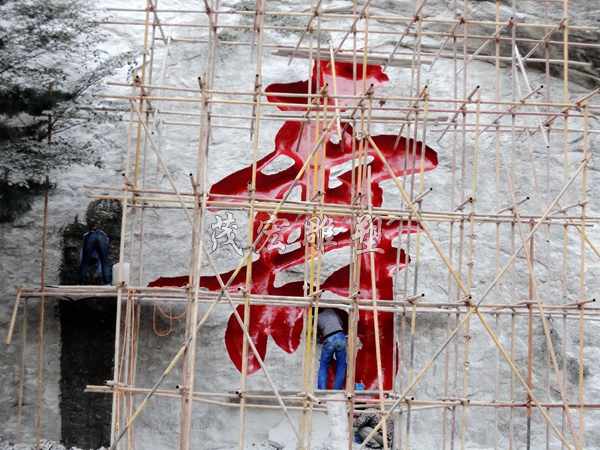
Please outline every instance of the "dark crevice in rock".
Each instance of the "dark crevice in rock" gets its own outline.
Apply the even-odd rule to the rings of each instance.
[[[114,340],[116,313],[116,300],[112,298],[90,298],[74,301],[62,299],[58,303],[58,311],[61,323],[61,375],[60,386],[61,440],[66,447],[76,446],[82,448],[98,448],[110,445],[110,430],[112,406],[112,395],[83,392],[86,385],[102,385],[105,380],[112,379],[114,359]],[[60,283],[66,285],[74,285],[78,283],[79,257],[83,234],[91,229],[98,228],[104,230],[110,239],[109,250],[109,260],[114,264],[118,259],[120,235],[121,206],[119,202],[100,200],[90,203],[86,215],[86,224],[79,223],[77,218],[62,229],[62,258],[60,270]],[[90,268],[90,275],[96,269],[94,263]],[[102,284],[101,275],[94,283]]]

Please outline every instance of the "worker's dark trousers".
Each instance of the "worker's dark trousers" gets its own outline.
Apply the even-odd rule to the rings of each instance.
[[[81,285],[85,285],[88,270],[92,253],[95,250],[99,256],[99,260],[102,268],[103,285],[111,284],[112,278],[111,267],[108,258],[108,242],[109,240],[105,233],[100,230],[85,233],[83,244],[81,266],[80,264],[79,283]]]

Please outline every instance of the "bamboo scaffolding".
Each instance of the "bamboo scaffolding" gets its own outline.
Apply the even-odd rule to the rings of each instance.
[[[217,0],[204,0],[204,8],[177,9],[148,0],[145,8],[111,8],[115,12],[133,13],[137,19],[110,20],[104,26],[142,26],[144,54],[131,82],[109,82],[117,90],[97,97],[130,103],[123,186],[86,185],[89,198],[119,200],[123,207],[118,287],[48,286],[21,286],[17,292],[6,344],[12,339],[22,299],[24,303],[17,434],[20,439],[25,371],[25,343],[28,299],[117,298],[114,376],[105,386],[87,386],[85,391],[113,395],[111,449],[136,447],[133,425],[152,396],[180,401],[179,450],[195,447],[199,403],[238,413],[238,449],[245,449],[248,417],[263,410],[279,411],[289,422],[300,448],[311,449],[316,412],[327,412],[327,403],[345,403],[350,431],[355,414],[367,408],[378,408],[382,432],[384,449],[420,446],[420,415],[441,421],[437,438],[442,448],[469,447],[477,410],[493,416],[494,431],[486,445],[517,447],[519,432],[525,432],[527,449],[537,447],[544,436],[548,449],[556,438],[567,448],[584,448],[586,417],[600,405],[589,401],[584,381],[586,325],[600,322],[600,311],[586,283],[586,246],[599,257],[592,228],[600,219],[590,214],[593,199],[588,197],[589,136],[600,133],[594,123],[600,104],[591,104],[599,88],[570,101],[569,69],[592,67],[576,57],[576,49],[600,49],[600,43],[572,41],[568,31],[588,32],[597,28],[571,25],[567,0],[545,0],[563,4],[563,18],[550,21],[546,2],[544,23],[521,23],[516,0],[508,18],[497,1],[493,20],[471,20],[468,1],[453,1],[453,18],[432,18],[426,0],[417,3],[412,17],[371,15],[370,0],[335,12],[316,0],[303,11],[274,11],[262,0],[249,11],[221,8]],[[259,294],[253,280],[253,258],[258,243],[283,213],[321,222],[325,216],[347,219],[353,235],[356,218],[367,214],[399,223],[395,257],[396,273],[405,251],[404,273],[393,275],[392,299],[378,294],[375,254],[369,254],[371,296],[332,297],[320,288],[330,272],[322,229],[305,248],[301,264],[304,296]],[[299,390],[283,390],[250,336],[253,306],[305,308]],[[173,288],[145,288],[147,214],[180,216],[190,232],[189,283]],[[141,306],[166,302],[185,312],[180,326],[184,344],[150,390],[136,386]],[[240,388],[213,392],[211,380],[200,379],[196,362],[203,356],[204,325],[216,307],[226,307],[242,332]],[[296,152],[305,136],[308,147],[304,163],[281,199],[258,195],[259,162],[264,153],[267,122],[300,122]],[[339,391],[316,390],[316,322],[319,308],[336,308],[348,312],[348,367],[343,398],[329,397]],[[248,159],[252,174],[247,195],[220,195],[209,192],[208,173],[215,165],[211,146],[228,130],[250,131]],[[210,211],[232,211],[248,220],[246,250],[229,279],[224,281],[204,243]],[[327,202],[328,174],[336,151],[324,145],[334,133],[340,141],[347,125],[353,128],[350,181],[351,204],[342,205]],[[308,90],[299,93],[267,92],[282,103],[269,102],[263,81],[266,49],[308,71]],[[163,148],[170,131],[199,127],[194,173],[190,173],[191,189],[176,179]],[[254,82],[241,89],[219,87],[219,58],[223,47],[250,49],[250,63],[256,65]],[[376,390],[356,391],[360,317],[365,312],[373,314],[375,333],[373,363],[377,370]],[[168,62],[179,45],[196,44],[206,57],[206,71],[195,88],[172,80]],[[425,149],[433,137],[447,146],[450,184],[448,195],[437,188],[424,200],[434,184],[425,174]],[[483,369],[494,389],[485,394],[469,394],[478,381],[470,364],[475,357],[472,339],[483,331],[492,338],[495,361]],[[411,76],[407,94],[367,87],[368,63]],[[382,130],[407,140],[404,170],[394,171],[372,138]],[[384,389],[379,315],[393,314],[392,389]],[[374,206],[371,154],[398,189],[399,199]],[[480,246],[476,234],[488,236],[495,255],[493,281],[478,289]],[[430,76],[435,65],[452,66],[454,95],[440,94],[436,83],[424,82],[422,67],[427,66]],[[444,268],[448,284],[443,295],[428,288],[425,248]],[[357,241],[348,246],[349,293],[359,291],[363,269]],[[444,323],[434,357],[422,345],[423,321],[435,318]],[[578,339],[577,382],[567,386],[567,339]],[[475,60],[494,63],[495,80],[473,88]],[[542,326],[548,350],[544,380],[533,346],[537,324]],[[249,362],[253,354],[271,390],[250,390]],[[419,385],[443,353],[440,380],[429,395]],[[340,94],[338,63],[352,64],[353,92]],[[545,85],[534,88],[525,69],[526,62],[546,65]],[[532,180],[518,186],[517,152],[527,149],[532,166],[522,169]],[[550,89],[560,87],[550,76],[550,65],[562,65],[562,101],[551,102]],[[158,388],[182,358],[181,384],[175,389]],[[563,162],[563,184],[553,193],[550,182],[557,154]],[[583,137],[583,161],[572,171],[573,150],[568,143]],[[493,164],[495,178],[492,197],[486,198],[480,187]],[[501,92],[502,64],[510,66],[513,92]],[[537,258],[545,258],[547,292],[536,280]],[[562,324],[562,347],[552,344],[549,321]],[[207,291],[202,288],[207,271],[214,275],[222,290]],[[266,37],[276,32],[295,33],[290,46]],[[229,287],[242,268],[246,270],[243,286],[238,292]],[[133,270],[129,280],[122,279],[126,247]],[[219,32],[246,32],[244,37],[221,42]],[[254,229],[258,212],[270,217],[259,234]],[[386,418],[394,418],[394,441],[387,441]],[[327,86],[314,66],[328,69],[333,80]],[[300,182],[306,187],[302,198],[292,200],[290,195]],[[577,264],[578,284],[569,280],[567,268]],[[447,202],[443,208],[428,205],[435,194]],[[275,21],[288,17],[303,20],[290,26]],[[529,293],[517,293],[519,283],[528,283]],[[430,39],[438,39],[440,46],[421,48]],[[500,183],[500,168],[506,169],[508,183]],[[564,52],[557,58],[550,58],[550,47]],[[571,388],[577,389],[577,401],[566,397]],[[550,252],[561,251],[562,260],[554,262]],[[516,199],[537,197],[535,206]],[[546,239],[533,239],[543,225]],[[501,53],[501,44],[510,44],[510,54]],[[166,177],[169,187],[161,186],[159,174]],[[418,163],[417,138],[422,146]],[[519,46],[529,48],[521,57]],[[40,342],[40,377],[43,347]],[[156,167],[154,181],[148,172]],[[419,357],[428,354],[423,367]]]
[[[415,384],[419,381],[455,335],[469,319],[473,312],[477,314],[488,332],[494,340],[499,349],[511,367],[512,371],[515,373],[550,425],[554,431],[564,444],[570,449],[570,446],[540,405],[538,400],[534,396],[517,370],[511,359],[496,338],[489,326],[477,308],[472,308],[463,319],[452,334],[445,342],[433,358],[413,381],[402,396],[392,406],[389,411],[392,412]],[[476,306],[479,306],[493,287],[511,265],[516,257],[523,247],[523,244],[513,255],[510,261],[498,275],[494,281],[483,294]],[[582,164],[568,183],[563,188],[558,196],[550,206],[545,215],[549,213],[564,194],[570,185],[580,173],[589,159]],[[391,170],[384,157],[371,139],[371,143],[378,153],[380,157],[387,167],[408,204],[412,206],[413,212],[417,215],[409,199]],[[466,291],[460,280],[440,251],[438,251],[462,291],[466,293]],[[366,440],[371,439],[376,432],[383,424],[384,418],[371,433]],[[524,243],[531,238],[538,227],[536,226],[532,230],[529,236],[524,239]],[[364,447],[365,443],[360,447]]]
[[[219,273],[205,247],[202,248],[214,272],[222,287],[221,292],[203,319],[198,324],[197,328],[201,327],[218,301],[224,294],[227,299],[240,326],[247,336],[248,332],[237,312],[234,307],[227,289],[237,274],[247,261],[265,232],[271,225],[278,212],[278,207],[271,218],[266,224],[255,240],[249,251],[240,263],[227,283],[223,283],[220,277]],[[123,436],[131,426],[152,395],[186,350],[188,344],[189,338],[155,384],[153,389],[144,400],[113,442],[110,450],[115,450],[115,447]],[[319,149],[323,142],[324,138],[335,122],[336,118],[334,117],[326,129],[326,131],[319,140],[286,194],[281,200],[280,205],[284,204],[292,191],[296,183],[300,178]],[[256,358],[268,379],[275,392],[277,392],[256,349],[253,342],[249,339],[249,343],[252,348]],[[169,178],[169,180],[181,203],[183,202],[164,162],[160,154],[157,151],[157,156]],[[195,234],[199,234],[199,230],[194,227],[193,221],[186,209],[184,209],[187,218],[190,223]],[[296,436],[300,438],[291,418],[286,410],[286,416]],[[139,109],[132,102],[132,106],[137,114],[141,116]],[[156,147],[150,138],[152,145],[156,152]],[[143,122],[141,122],[147,130],[147,125]]]
[[[253,140],[252,173],[252,178],[249,188],[249,195],[250,207],[248,213],[248,246],[253,246],[254,222],[252,219],[254,215],[258,152],[260,125],[261,106],[259,100],[262,94],[262,68],[264,33],[264,20],[265,0],[261,0],[260,7],[257,0],[256,6],[257,10],[254,18],[255,24],[258,22],[258,27],[253,30],[253,41],[254,43],[255,33],[258,33],[258,39],[256,63],[255,100],[256,104],[253,107],[253,115],[255,119],[251,126],[251,136]],[[246,268],[245,299],[244,308],[244,326],[248,329],[250,321],[250,304],[249,293],[252,292],[252,259],[249,258]],[[248,347],[247,334],[245,333],[243,338],[242,349],[242,370],[241,391],[245,392],[247,388],[248,364]],[[240,403],[239,432],[239,437],[238,446],[239,450],[243,450],[245,419],[245,414],[246,400],[243,396]]]
[[[379,20],[383,20],[391,22],[396,21],[402,21],[412,23],[415,17],[372,16],[365,12],[360,16],[345,15],[341,16],[314,10],[306,15],[309,19],[318,16],[325,18],[342,18],[363,19],[368,17],[375,21]],[[469,20],[466,17],[464,20],[442,19],[425,17],[419,20],[425,23],[443,23],[449,25],[453,25],[460,22],[470,25],[476,25],[493,27],[506,25],[506,22],[484,21]],[[164,22],[160,25],[164,27],[215,28],[215,25],[208,23]],[[305,32],[300,35],[304,38],[308,28],[313,24],[311,20],[308,26],[265,26],[264,29],[284,29],[292,31]],[[597,28],[586,26],[571,26],[565,21],[560,27],[565,30],[582,31],[597,31]],[[529,23],[515,22],[513,27],[518,28],[537,28],[544,29],[548,28],[548,24],[540,23]],[[103,25],[135,25],[144,26],[147,22],[138,20],[129,22],[121,21],[103,21]],[[252,29],[253,25],[234,24],[236,25],[220,25],[220,27],[227,27],[243,29]],[[370,30],[370,34],[398,34],[395,32],[378,29],[376,30]],[[494,35],[467,35],[467,38],[494,39]],[[271,12],[265,11],[264,14],[275,16],[283,14],[292,16],[297,14],[291,13]],[[322,28],[321,31],[347,31],[349,28]],[[443,32],[430,32],[426,35],[445,36]],[[207,14],[216,14],[219,12],[211,9],[207,13],[207,9],[201,12]],[[407,35],[412,35],[416,33],[408,31]],[[536,42],[540,39],[530,39],[530,41]],[[246,12],[244,13],[254,15],[254,12]],[[235,12],[240,14],[245,12],[239,11]],[[231,11],[227,11],[226,14],[231,14]],[[566,39],[567,45],[571,43]],[[147,10],[143,10],[139,12],[147,12]],[[555,26],[560,26],[558,22]],[[556,45],[564,43],[561,42]]]
[[[507,170],[507,176],[509,187],[513,201],[513,207],[523,246],[523,251],[528,262],[528,266],[530,274],[530,278],[532,285],[532,289],[535,295],[537,304],[547,340],[547,344],[553,361],[562,399],[565,406],[564,411],[568,420],[575,447],[578,448],[576,436],[569,409],[567,405],[567,398],[564,389],[564,384],[562,383],[555,352],[547,322],[545,317],[542,303],[534,274],[532,259],[526,245],[525,236],[523,230],[514,195],[514,188],[513,183]]]
[[[411,403],[422,406],[431,405],[442,407],[449,405],[458,405],[467,402],[469,406],[487,408],[525,408],[529,407],[529,402],[515,402],[499,400],[489,401],[470,400],[451,397],[441,397],[430,400],[404,399],[402,403]],[[150,389],[135,388],[128,386],[103,386],[87,385],[85,389],[89,392],[102,393],[109,393],[116,389],[133,393],[137,395],[146,395]],[[237,402],[240,398],[239,393],[209,392],[193,392],[194,400],[206,397],[228,399]],[[290,404],[303,402],[306,396],[302,392],[286,391],[281,390],[282,399]],[[267,395],[262,391],[248,391],[245,395],[247,399],[276,402],[277,397]],[[323,395],[316,400],[322,403],[346,402],[347,400],[329,397],[325,394],[337,391],[322,390]],[[157,396],[171,395],[180,399],[181,389],[164,389],[155,391]],[[600,409],[600,403],[568,403],[569,408],[577,408],[582,406],[588,409]],[[367,407],[378,404],[379,400],[371,398],[356,399],[358,406]],[[565,406],[561,403],[540,403],[545,408],[555,408],[560,409]],[[387,396],[385,402],[391,404],[395,401],[391,391],[384,391]],[[380,391],[363,391],[366,396],[376,395]]]
[[[465,302],[415,301],[423,296],[420,295],[403,300],[383,299],[377,299],[377,307],[387,311],[398,311],[415,305],[418,312],[438,312],[445,315],[449,311],[465,311]],[[244,303],[247,296],[251,304],[260,305],[281,305],[306,307],[314,304],[311,296],[304,297],[257,295],[237,294],[229,293],[233,303]],[[135,294],[138,301],[146,301],[151,302],[160,301],[187,302],[188,288],[167,288],[161,289],[140,287],[131,289],[128,294]],[[555,310],[557,316],[573,314],[578,317],[579,310],[583,305],[590,315],[589,320],[600,311],[600,307],[585,306],[595,302],[594,298],[567,304],[551,305],[544,306],[546,316],[554,315]],[[483,304],[478,307],[483,313],[494,314],[526,314],[533,302],[525,300],[517,303],[497,304]],[[362,310],[369,310],[373,300],[368,298],[358,299],[353,298],[349,299],[329,298],[320,299],[322,306],[350,309],[357,307]],[[38,298],[42,296],[73,299],[93,297],[94,289],[74,293],[69,289],[58,291],[29,291],[22,295],[23,298]],[[214,302],[215,298],[219,296],[218,292],[203,291],[198,300],[208,302]],[[111,294],[105,292],[97,295],[110,298]],[[113,291],[112,296],[119,295]]]

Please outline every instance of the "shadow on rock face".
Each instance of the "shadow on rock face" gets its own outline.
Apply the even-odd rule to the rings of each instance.
[[[60,386],[61,392],[60,409],[62,421],[61,440],[66,447],[76,446],[82,448],[98,448],[110,445],[110,432],[112,396],[85,392],[85,385],[102,385],[105,380],[112,379],[114,352],[114,340],[116,309],[116,300],[112,298],[91,298],[74,301],[68,300],[60,300],[57,305],[61,323],[61,375]],[[84,233],[93,229],[102,229],[109,238],[109,259],[112,264],[118,261],[122,210],[120,201],[97,200],[90,203],[85,216],[86,223],[79,223],[77,216],[73,221],[62,228],[62,259],[60,269],[60,283],[64,285],[76,285],[78,281],[80,254]],[[90,268],[90,275],[96,269],[93,263]],[[101,284],[103,278],[99,277],[94,283]]]

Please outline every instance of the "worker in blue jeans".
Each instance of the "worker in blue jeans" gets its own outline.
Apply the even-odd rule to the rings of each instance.
[[[111,267],[108,258],[108,245],[109,239],[105,233],[101,230],[94,230],[84,234],[83,239],[83,244],[79,277],[79,285],[86,285],[86,279],[91,258],[95,250],[98,256],[98,261],[101,266],[103,281],[103,285],[109,285],[112,281]]]
[[[347,345],[347,340],[343,328],[341,319],[333,309],[327,309],[319,312],[317,324],[318,332],[321,337],[322,346],[318,376],[318,389],[326,389],[328,369],[334,355],[337,363],[337,367],[334,385],[334,390],[341,390],[344,384],[346,373]]]

